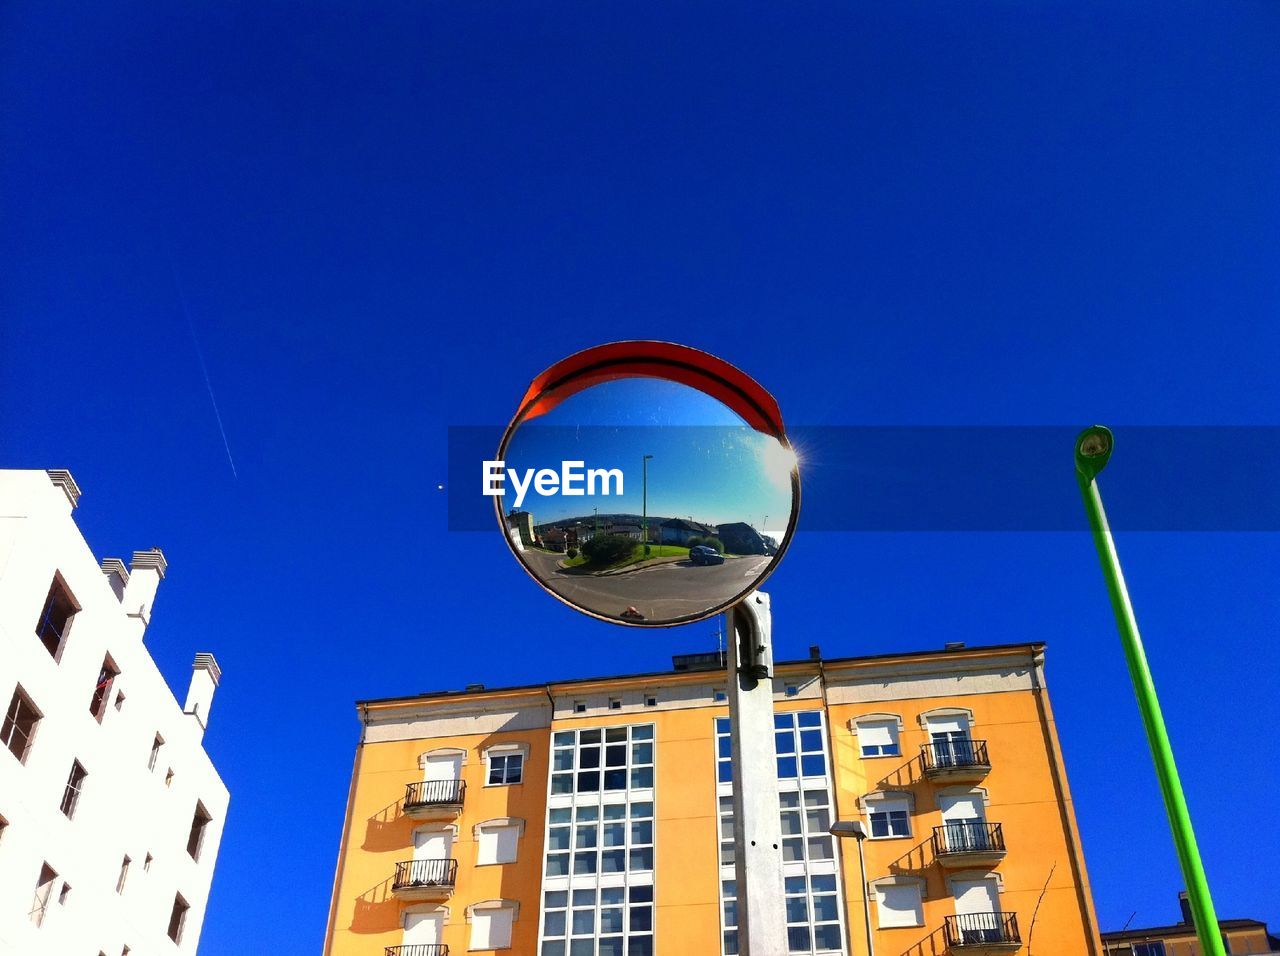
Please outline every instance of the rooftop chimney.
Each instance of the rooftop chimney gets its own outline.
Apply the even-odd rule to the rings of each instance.
[[[1178,895],[1179,905],[1181,913],[1181,923],[1187,925],[1193,924],[1193,919],[1188,896],[1187,891],[1180,891]]]
[[[956,651],[965,649],[965,642],[961,641],[954,641],[944,643],[944,650],[949,651]]]
[[[129,573],[121,558],[104,558],[101,563],[101,569],[118,601],[123,601],[126,586],[129,579]]]
[[[811,645],[809,648],[809,656],[810,660],[817,661],[821,660],[821,653],[819,645]]]
[[[47,469],[46,472],[51,482],[63,492],[70,504],[70,510],[74,510],[77,506],[81,492],[69,471],[64,469]]]
[[[213,697],[220,681],[221,671],[212,653],[202,652],[196,655],[193,664],[193,672],[183,712],[194,717],[199,726],[201,737],[207,728],[208,717]]]
[[[147,551],[134,552],[131,564],[131,572],[123,590],[122,603],[129,617],[138,620],[143,630],[148,626],[152,608],[159,583],[164,577],[167,569],[167,562],[162,552],[157,547]]]

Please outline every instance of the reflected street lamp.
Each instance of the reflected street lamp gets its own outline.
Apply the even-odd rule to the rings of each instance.
[[[643,456],[642,465],[642,533],[643,549],[646,556],[650,554],[650,547],[647,530],[647,462],[654,457],[651,453]]]
[[[852,838],[856,840],[861,874],[864,903],[864,921],[868,956],[874,956],[874,944],[872,935],[869,893],[863,844],[868,835],[861,821],[835,821],[829,829],[830,833],[839,838]]]

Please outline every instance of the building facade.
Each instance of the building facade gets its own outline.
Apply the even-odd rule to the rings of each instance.
[[[197,654],[184,707],[179,705],[142,642],[168,562],[158,549],[136,552],[129,569],[118,559],[95,560],[72,517],[80,491],[66,471],[4,471],[0,475],[0,703],[5,709],[0,741],[0,953],[117,955],[196,952],[229,796],[201,743],[220,672],[211,654]]]
[[[1180,921],[1176,924],[1142,927],[1127,927],[1121,930],[1103,933],[1102,938],[1106,956],[1201,956],[1202,952],[1195,930],[1187,894],[1179,893]],[[1226,952],[1232,956],[1280,953],[1280,940],[1271,934],[1265,922],[1251,919],[1229,919],[1218,921]]]
[[[484,688],[358,703],[361,727],[325,942],[329,956],[443,956],[504,950],[542,956],[732,956],[738,951],[726,673],[715,654],[678,659],[673,671],[490,690]],[[878,955],[1032,951],[1038,956],[1102,956],[1089,887],[1043,672],[1042,644],[856,658],[785,662],[774,669],[776,777],[780,800],[789,952],[821,956],[867,953],[867,918]],[[856,845],[828,832],[837,819],[865,826],[866,895]]]

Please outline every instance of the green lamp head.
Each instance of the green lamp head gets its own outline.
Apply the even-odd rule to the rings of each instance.
[[[1104,469],[1109,460],[1114,444],[1112,432],[1106,426],[1096,425],[1084,430],[1078,437],[1075,444],[1075,464],[1077,472],[1087,480],[1091,480]]]

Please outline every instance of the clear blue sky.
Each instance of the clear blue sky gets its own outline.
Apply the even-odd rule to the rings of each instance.
[[[206,742],[234,795],[201,952],[239,955],[248,928],[262,952],[315,953],[323,930],[356,732],[354,698],[660,668],[671,654],[711,647],[710,624],[640,635],[583,618],[537,591],[496,534],[445,531],[446,426],[505,423],[531,375],[573,350],[616,337],[664,337],[714,351],[757,376],[780,399],[788,422],[808,424],[1277,424],[1280,6],[1269,3],[801,4],[614,3],[516,6],[454,2],[301,5],[257,2],[189,6],[8,3],[0,14],[0,430],[5,466],[71,468],[85,490],[78,521],[100,556],[160,545],[172,561],[147,642],[174,686],[184,687],[193,652],[214,650],[225,670]],[[943,642],[1048,641],[1048,672],[1103,926],[1170,921],[1181,884],[1094,555],[1085,534],[806,534],[803,526],[771,586],[782,654],[801,657],[812,642],[831,655],[941,647]],[[1279,545],[1276,534],[1128,534],[1119,539],[1222,915],[1279,920],[1273,866]],[[181,283],[240,475],[233,479],[178,292]],[[1145,476],[1154,497],[1180,493],[1173,471]]]

